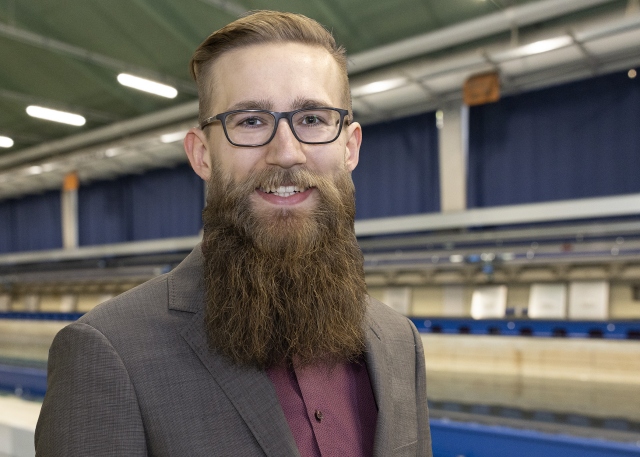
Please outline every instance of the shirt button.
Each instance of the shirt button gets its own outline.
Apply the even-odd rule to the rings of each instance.
[[[317,421],[317,422],[321,422],[323,417],[323,413],[319,410],[315,410],[314,416]]]

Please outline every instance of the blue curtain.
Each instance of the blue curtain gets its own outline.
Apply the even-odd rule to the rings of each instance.
[[[505,98],[496,103],[472,108],[470,114],[470,136],[468,190],[468,207],[479,207],[614,195],[640,192],[638,173],[640,169],[640,79],[629,79],[625,73],[617,73]]]
[[[12,219],[12,208],[13,210],[12,200],[0,201],[0,253],[11,252],[13,249],[12,244],[14,236],[13,234],[14,230]]]
[[[440,211],[438,147],[438,133],[435,121],[435,113],[431,112],[387,122],[363,126],[363,142],[360,153],[359,163],[353,173],[353,179],[356,187],[357,219],[364,219]]]
[[[139,175],[124,176],[112,181],[98,182],[79,188],[79,240],[81,245],[90,245],[196,235],[201,227],[201,212],[204,205],[204,183],[187,164],[170,169],[158,169]]]
[[[18,199],[11,199],[0,202],[0,252],[16,252],[36,250],[55,249],[62,247],[61,206],[59,191],[50,191],[42,194],[26,196]]]

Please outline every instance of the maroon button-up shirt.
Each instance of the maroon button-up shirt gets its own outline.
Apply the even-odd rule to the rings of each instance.
[[[280,403],[300,453],[302,457],[372,457],[377,415],[377,409],[365,361],[355,363],[343,363],[331,369],[323,365],[302,368],[297,367],[293,368],[281,365],[268,369],[267,374],[273,383]]]

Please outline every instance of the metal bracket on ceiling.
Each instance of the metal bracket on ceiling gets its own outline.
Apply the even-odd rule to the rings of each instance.
[[[597,74],[600,63],[586,48],[583,42],[579,40],[573,30],[568,30],[567,33],[571,38],[575,46],[577,46],[580,51],[584,56],[587,61],[588,65],[595,76]]]

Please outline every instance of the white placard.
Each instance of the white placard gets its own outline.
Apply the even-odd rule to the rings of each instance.
[[[474,319],[493,318],[505,318],[507,297],[507,287],[503,285],[500,286],[488,286],[475,289],[472,296],[471,309],[471,315]]]
[[[11,303],[11,296],[8,294],[0,294],[0,312],[6,312],[10,311]]]
[[[25,310],[28,312],[36,312],[39,310],[40,302],[40,296],[36,294],[28,294],[23,297]]]
[[[563,284],[537,283],[531,285],[530,290],[528,309],[528,315],[531,318],[546,319],[566,319],[567,299],[566,286]]]
[[[412,295],[412,289],[409,287],[394,287],[390,288],[386,288],[384,292],[383,301],[385,303],[393,309],[405,315],[409,314],[411,309]]]
[[[452,285],[445,285],[443,287],[442,306],[443,316],[459,317],[464,315],[464,294],[465,290],[464,286]]]
[[[569,318],[578,320],[582,319],[587,320],[604,320],[608,319],[609,313],[609,283],[606,281],[577,281],[570,283],[569,290]]]
[[[72,312],[76,310],[78,300],[78,296],[75,294],[65,294],[61,296],[60,307],[60,312]]]

